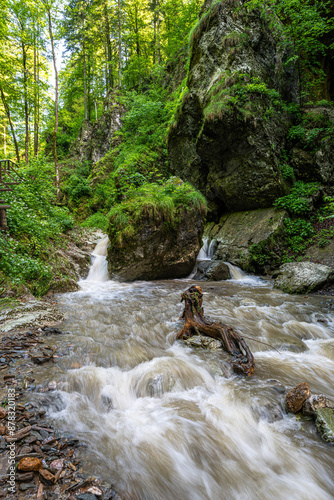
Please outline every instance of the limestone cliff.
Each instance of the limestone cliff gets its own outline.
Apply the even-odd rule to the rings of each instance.
[[[293,69],[283,65],[288,55],[283,52],[268,26],[257,11],[247,12],[241,1],[234,0],[215,2],[206,1],[202,10],[202,17],[192,33],[190,65],[187,84],[188,90],[178,111],[176,119],[170,130],[168,143],[169,163],[172,172],[189,181],[207,197],[212,219],[217,220],[222,213],[259,208],[269,207],[276,198],[284,194],[285,186],[279,167],[280,156],[285,143],[286,134],[290,125],[288,117],[281,105],[281,98],[291,102],[298,100],[296,76]]]

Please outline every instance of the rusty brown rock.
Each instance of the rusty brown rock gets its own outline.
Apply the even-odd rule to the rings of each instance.
[[[39,458],[31,457],[24,457],[26,458],[22,458],[18,464],[17,469],[22,472],[24,472],[37,471],[41,469],[43,465],[42,462]]]
[[[301,410],[305,401],[310,397],[311,393],[309,385],[305,382],[302,382],[288,393],[286,397],[286,406],[288,411],[292,413],[296,413]]]
[[[0,425],[0,435],[4,435],[6,432],[6,427],[2,425]]]
[[[7,415],[7,410],[1,407],[0,408],[0,416],[1,420],[3,418]]]

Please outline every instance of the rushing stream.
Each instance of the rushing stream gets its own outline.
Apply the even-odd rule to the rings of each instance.
[[[78,434],[89,446],[81,453],[88,471],[114,483],[120,492],[128,492],[126,498],[152,500],[224,500],[269,499],[322,500],[334,498],[334,447],[323,442],[317,433],[313,422],[305,421],[284,412],[284,388],[289,389],[306,380],[314,394],[324,393],[334,399],[334,311],[329,300],[318,296],[303,297],[289,296],[272,288],[270,283],[254,278],[242,277],[218,283],[201,282],[205,313],[212,319],[218,319],[236,328],[242,333],[273,345],[280,353],[266,345],[247,340],[254,354],[256,364],[254,377],[246,378],[231,373],[227,355],[220,351],[198,350],[173,339],[183,324],[179,319],[183,306],[180,302],[181,293],[194,282],[189,280],[123,283],[111,281],[101,272],[80,283],[81,291],[59,296],[59,306],[68,318],[62,327],[71,333],[65,339],[74,346],[70,356],[61,359],[49,375],[59,380],[58,391],[47,394],[50,415],[60,429]],[[79,362],[83,367],[70,370],[72,362]]]

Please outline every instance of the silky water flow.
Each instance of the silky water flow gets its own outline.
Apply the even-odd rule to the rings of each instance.
[[[206,316],[232,326],[244,334],[270,344],[281,352],[247,339],[256,360],[255,374],[249,378],[232,374],[227,355],[220,350],[211,351],[188,347],[181,341],[174,342],[175,334],[182,328],[180,295],[195,281],[186,280],[122,283],[109,280],[98,266],[105,266],[105,258],[96,266],[96,272],[80,283],[81,291],[59,295],[58,303],[66,318],[62,328],[67,331],[66,342],[72,345],[71,354],[52,367],[47,376],[59,381],[57,391],[38,396],[48,408],[48,414],[58,428],[78,436],[89,446],[80,453],[87,472],[101,476],[134,499],[143,500],[259,500],[329,500],[334,498],[334,447],[322,441],[312,421],[305,421],[284,411],[284,391],[303,381],[309,382],[312,393],[334,397],[334,312],[332,299],[316,296],[290,296],[272,288],[272,283],[260,280],[234,279],[222,282],[201,282]],[[96,257],[105,257],[108,241],[95,250]],[[83,366],[78,369],[68,369],[75,361]]]

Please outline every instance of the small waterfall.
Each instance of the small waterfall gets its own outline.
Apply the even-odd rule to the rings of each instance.
[[[231,278],[232,279],[239,280],[243,280],[247,275],[238,267],[228,262],[224,262],[228,267],[230,272]]]
[[[109,240],[108,235],[102,239],[102,240],[98,242],[92,254],[93,262],[88,275],[85,281],[96,282],[103,282],[109,280],[108,268],[106,259]]]
[[[197,257],[197,260],[210,260],[213,258],[217,243],[216,244],[216,240],[212,239],[211,242],[208,237],[204,237],[203,240],[203,245]]]

